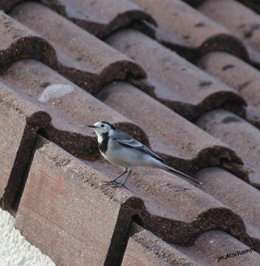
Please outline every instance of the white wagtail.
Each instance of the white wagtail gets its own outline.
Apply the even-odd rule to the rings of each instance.
[[[101,121],[103,122],[98,121],[93,125],[87,125],[94,129],[97,136],[99,150],[105,159],[109,161],[114,164],[124,168],[125,170],[124,172],[110,182],[115,181],[122,176],[127,173],[127,175],[122,185],[124,184],[132,172],[132,167],[141,166],[157,168],[170,172],[176,175],[200,185],[198,181],[190,176],[175,169],[165,164],[162,158],[160,157],[149,148],[138,141],[125,132],[116,129],[114,126],[107,122]]]

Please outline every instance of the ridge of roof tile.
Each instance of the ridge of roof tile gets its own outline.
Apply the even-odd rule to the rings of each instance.
[[[84,0],[38,0],[37,2],[47,6],[89,32],[100,38],[104,38],[117,29],[125,27],[133,22],[142,21],[146,21],[156,26],[156,22],[150,14],[146,12],[139,6],[128,0],[122,0],[119,2],[116,0],[103,1],[105,0],[97,0],[94,2],[90,0],[82,1]],[[18,4],[27,1],[25,0],[9,0],[11,1],[0,0],[0,9],[2,9],[6,12],[8,12]]]
[[[56,60],[56,54],[54,49],[47,41],[42,38],[37,34],[25,26],[19,23],[15,20],[1,11],[0,12],[0,16],[1,20],[0,31],[1,36],[3,36],[2,40],[0,44],[0,68],[2,69],[6,68],[14,62],[22,59],[30,57],[38,59],[42,61],[47,64],[55,64]]]

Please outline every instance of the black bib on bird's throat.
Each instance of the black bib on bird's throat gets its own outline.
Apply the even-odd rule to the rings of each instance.
[[[101,143],[98,144],[98,147],[101,152],[104,153],[107,151],[108,143],[109,139],[108,134],[108,132],[104,133],[103,132],[102,137],[103,139]]]

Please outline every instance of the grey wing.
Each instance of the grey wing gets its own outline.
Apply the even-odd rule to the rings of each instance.
[[[157,159],[162,162],[163,162],[163,159],[151,150],[151,149],[144,145],[140,142],[135,139],[128,134],[124,132],[118,130],[114,136],[112,138],[122,145],[126,147],[138,150],[143,152]]]

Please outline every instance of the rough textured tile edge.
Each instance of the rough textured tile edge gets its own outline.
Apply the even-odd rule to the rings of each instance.
[[[60,1],[41,0],[41,2],[47,6],[68,19],[82,28],[88,31],[99,38],[104,39],[118,29],[126,27],[130,25],[134,22],[143,20],[148,22],[156,26],[156,22],[152,16],[143,10],[138,6],[136,6],[136,9],[130,9],[122,13],[118,14],[110,21],[107,24],[92,20],[86,17],[82,18],[78,17],[78,18],[67,12],[67,8],[74,8],[72,7],[68,7],[64,2]],[[135,5],[132,2],[131,5]]]

